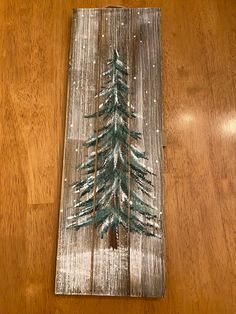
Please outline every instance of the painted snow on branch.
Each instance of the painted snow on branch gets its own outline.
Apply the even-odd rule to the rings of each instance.
[[[117,234],[119,225],[123,227],[127,231],[140,233],[149,236],[154,236],[161,237],[159,231],[160,229],[158,217],[153,214],[154,208],[148,203],[141,198],[143,194],[151,200],[153,197],[152,193],[153,187],[151,180],[148,177],[154,174],[144,166],[140,161],[143,159],[148,159],[145,153],[138,148],[137,144],[140,139],[142,134],[129,128],[129,120],[137,118],[135,112],[127,104],[127,100],[129,89],[126,83],[127,72],[127,68],[121,60],[117,50],[114,50],[113,56],[107,63],[108,67],[107,71],[102,74],[106,81],[106,85],[98,95],[104,101],[99,106],[97,111],[90,115],[84,117],[102,120],[102,126],[94,130],[94,134],[86,140],[84,144],[88,149],[93,148],[87,159],[78,167],[78,171],[82,170],[85,176],[82,180],[75,182],[73,186],[74,192],[77,193],[79,201],[74,205],[75,209],[75,214],[67,218],[69,222],[67,227],[77,229],[90,225],[94,225],[98,231],[102,239],[107,232]]]

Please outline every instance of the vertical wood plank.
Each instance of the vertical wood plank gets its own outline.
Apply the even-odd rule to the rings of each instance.
[[[160,14],[158,9],[79,9],[74,11],[71,42],[70,75],[68,89],[68,99],[63,178],[62,182],[61,206],[57,261],[56,288],[56,293],[66,294],[124,295],[158,297],[163,296],[164,288],[164,264],[162,229],[162,183],[161,102],[160,61],[159,26]],[[98,118],[91,122],[83,118],[86,113],[98,110],[100,100],[96,96],[104,83],[101,73],[105,71],[107,61],[112,55],[114,49],[118,49],[121,59],[128,65],[128,83],[130,91],[128,97],[128,108],[137,112],[137,118],[130,121],[130,129],[142,133],[142,139],[138,146],[147,153],[148,159],[145,163],[146,168],[155,173],[153,181],[155,198],[152,202],[153,212],[157,217],[160,226],[157,231],[159,237],[149,237],[143,234],[128,233],[120,226],[116,236],[118,243],[117,250],[110,247],[109,232],[102,240],[94,226],[90,226],[77,231],[67,228],[68,222],[67,218],[75,213],[73,207],[79,200],[73,193],[71,185],[81,177],[75,166],[86,160],[88,152],[83,146],[83,141],[97,128],[96,123],[101,126],[103,122]],[[148,196],[137,190],[137,192],[143,200],[149,202]]]

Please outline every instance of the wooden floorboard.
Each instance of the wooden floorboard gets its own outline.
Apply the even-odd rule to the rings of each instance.
[[[216,0],[202,1],[198,0],[140,1],[93,1],[49,0],[45,1],[1,0],[0,5],[0,151],[1,172],[0,181],[0,226],[1,230],[0,245],[0,309],[3,314],[25,314],[104,313],[160,313],[181,314],[198,313],[231,314],[235,312],[235,209],[236,179],[235,144],[236,128],[235,105],[236,101],[235,78],[236,65],[235,56],[236,4],[234,0]],[[67,81],[67,71],[72,7],[98,7],[111,4],[142,7],[161,7],[161,18],[164,122],[166,147],[164,152],[165,174],[164,196],[165,212],[166,262],[166,295],[164,299],[158,300],[115,298],[54,296],[54,283],[60,190]]]

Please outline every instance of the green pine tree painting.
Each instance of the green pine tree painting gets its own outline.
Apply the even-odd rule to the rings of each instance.
[[[143,194],[147,195],[151,200],[153,186],[149,178],[152,174],[141,162],[142,159],[147,159],[145,152],[143,152],[136,146],[142,134],[136,131],[129,129],[129,119],[135,119],[136,115],[134,111],[127,105],[127,101],[129,89],[126,83],[127,74],[127,68],[120,58],[118,51],[114,50],[112,58],[107,62],[108,70],[102,74],[106,80],[106,85],[98,95],[103,100],[98,111],[84,118],[100,119],[103,126],[93,132],[95,133],[83,144],[89,149],[93,148],[87,159],[78,168],[79,171],[83,171],[84,177],[83,179],[74,183],[73,187],[79,196],[79,201],[75,206],[76,211],[74,215],[69,217],[69,228],[79,229],[90,225],[94,226],[102,239],[106,233],[112,234],[114,238],[118,231],[118,226],[122,226],[126,230],[130,232],[142,233],[148,236],[158,236],[156,231],[158,227],[157,217],[153,213],[153,207],[141,198]]]

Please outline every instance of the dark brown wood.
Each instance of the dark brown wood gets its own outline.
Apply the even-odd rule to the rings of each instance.
[[[117,232],[114,228],[110,227],[108,233],[109,242],[108,247],[113,249],[117,249],[118,248],[117,237]]]

